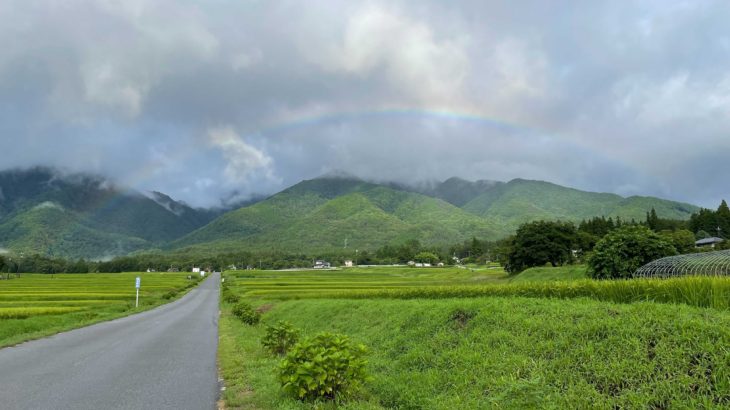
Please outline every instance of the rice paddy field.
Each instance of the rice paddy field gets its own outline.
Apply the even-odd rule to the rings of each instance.
[[[189,273],[153,273],[80,274],[24,274],[18,278],[0,281],[0,347],[16,344],[20,342],[56,333],[145,310],[165,303],[177,297],[196,284],[196,279],[188,279]],[[135,277],[141,277],[139,308],[135,308]]]
[[[230,306],[223,301],[219,350],[221,370],[227,388],[223,396],[228,408],[300,409],[335,407],[331,404],[301,402],[287,396],[279,386],[276,369],[280,359],[268,355],[260,345],[266,325],[285,319],[301,330],[304,337],[326,331],[346,334],[369,347],[368,368],[372,379],[358,397],[336,407],[356,409],[518,409],[541,408],[568,409],[730,409],[730,278],[690,277],[662,280],[593,281],[586,279],[581,267],[531,269],[516,277],[507,277],[500,269],[416,268],[359,268],[334,271],[268,272],[264,271],[228,272],[225,277],[230,290],[261,309],[262,324],[248,327],[230,315]]]

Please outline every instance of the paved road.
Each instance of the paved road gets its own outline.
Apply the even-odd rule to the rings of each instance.
[[[216,362],[218,315],[218,298],[219,274],[211,277],[178,301],[143,313],[79,329],[17,346],[0,349],[0,408],[30,410],[141,409],[214,410],[218,391]]]

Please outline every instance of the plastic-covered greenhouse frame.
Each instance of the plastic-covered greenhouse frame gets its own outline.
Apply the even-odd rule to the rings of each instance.
[[[704,252],[700,253],[679,255],[662,258],[651,262],[641,267],[634,273],[634,277],[658,277],[662,278],[691,275],[720,276],[730,275],[730,250],[724,250],[722,251]]]

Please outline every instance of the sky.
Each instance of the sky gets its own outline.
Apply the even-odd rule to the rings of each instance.
[[[713,207],[730,195],[730,1],[455,1],[289,1],[3,0],[0,11],[0,169],[46,165],[66,170],[98,173],[140,190],[158,190],[196,206],[210,206],[259,194],[271,194],[296,182],[339,169],[370,180],[412,182],[460,177],[473,180],[538,179],[587,190],[632,195],[652,195]]]

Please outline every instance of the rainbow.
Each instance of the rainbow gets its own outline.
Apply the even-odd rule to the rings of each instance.
[[[395,118],[409,118],[418,119],[429,118],[439,120],[470,123],[495,129],[505,132],[516,133],[549,135],[551,132],[523,125],[517,124],[475,113],[463,112],[441,109],[407,108],[384,108],[380,109],[331,111],[321,114],[297,117],[270,124],[244,134],[244,138],[256,136],[260,137],[280,135],[296,130],[330,124],[368,119]]]

